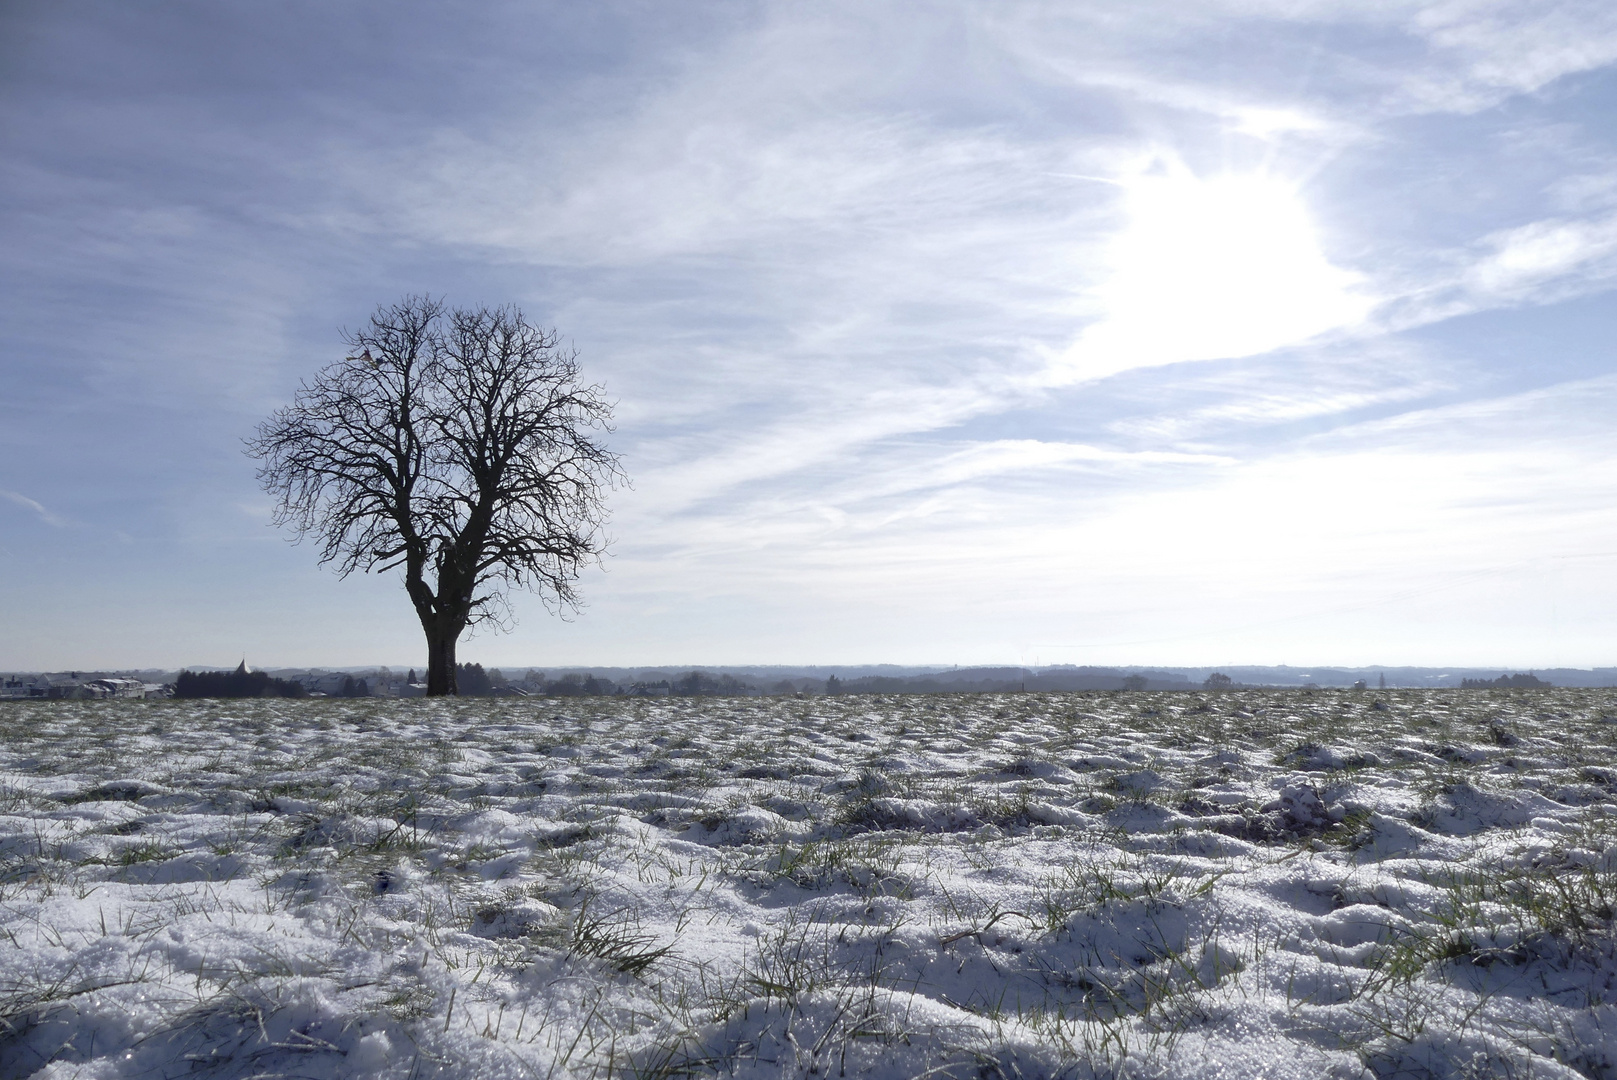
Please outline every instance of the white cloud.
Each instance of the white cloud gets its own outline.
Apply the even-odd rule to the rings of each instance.
[[[1470,111],[1490,106],[1505,96],[1535,91],[1567,75],[1595,69],[1617,61],[1617,8],[1604,0],[1448,0],[1436,3],[1414,0],[1401,6],[1411,29],[1458,63],[1459,71],[1448,73],[1433,72],[1413,81],[1414,96],[1431,107]]]
[[[1423,252],[1420,266],[1385,273],[1379,283],[1386,298],[1370,330],[1381,335],[1442,322],[1475,312],[1503,308],[1547,305],[1612,288],[1617,281],[1617,215],[1606,211],[1579,218],[1553,217],[1490,232],[1464,247]]]
[[[1382,332],[1409,322],[1366,323],[1377,296],[1434,297],[1453,291],[1424,273],[1396,282],[1382,266],[1357,273],[1327,256],[1296,178],[1317,167],[1141,170],[1141,156],[1176,163],[1175,135],[1143,117],[1114,135],[944,122],[934,108],[895,109],[882,96],[925,69],[928,35],[957,31],[989,50],[987,64],[1043,58],[1074,83],[1221,119],[1224,131],[1270,145],[1297,139],[1326,150],[1373,137],[1374,100],[1403,69],[1338,52],[1312,27],[1368,22],[1438,46],[1417,69],[1464,82],[1526,10],[1493,4],[1472,12],[1490,27],[1467,34],[1465,8],[1426,16],[1416,4],[1227,4],[1189,11],[1135,4],[1093,8],[926,6],[900,20],[862,10],[779,6],[601,116],[605,122],[558,136],[549,124],[474,136],[449,127],[387,168],[361,158],[348,166],[348,183],[371,193],[378,175],[400,178],[378,202],[388,226],[435,242],[493,249],[500,259],[635,277],[636,304],[604,312],[599,297],[576,297],[558,320],[596,335],[627,393],[625,418],[682,418],[688,431],[644,450],[655,460],[682,459],[670,489],[697,500],[736,480],[770,476],[898,434],[929,431],[1027,403],[1038,390],[1181,361],[1256,356],[1346,331]],[[1211,79],[1190,44],[1232,18],[1252,20],[1254,49],[1296,54],[1296,41],[1318,41],[1317,54],[1288,65],[1318,72],[1283,89],[1271,78]],[[591,310],[624,327],[627,347],[602,336]],[[1072,174],[1116,177],[1124,192],[1070,181]],[[734,432],[725,409],[752,406],[753,422]],[[1449,299],[1421,302],[1424,319],[1456,312]],[[733,331],[755,313],[770,325],[756,338]],[[669,344],[696,361],[670,368],[664,357]],[[821,399],[831,387],[857,388],[831,406]],[[1118,41],[1147,42],[1136,55]]]
[[[62,518],[37,501],[14,491],[0,490],[0,497],[29,510],[38,515],[41,520],[54,527],[65,527],[67,522]]]
[[[1467,269],[1464,283],[1480,298],[1496,301],[1518,301],[1541,298],[1546,291],[1558,298],[1568,289],[1607,286],[1617,274],[1617,215],[1579,220],[1557,219],[1539,221],[1489,235],[1478,245],[1488,253]]]
[[[1176,441],[1218,433],[1333,416],[1364,409],[1416,400],[1443,388],[1437,382],[1414,382],[1367,389],[1291,386],[1280,389],[1253,386],[1233,400],[1214,405],[1111,423],[1110,430],[1132,437]]]
[[[939,486],[963,483],[1009,474],[1024,476],[1053,468],[1087,464],[1113,466],[1138,465],[1225,465],[1233,463],[1233,459],[1220,455],[1162,451],[1122,451],[1080,443],[1027,439],[1003,439],[978,444],[943,456],[927,468],[922,484]]]
[[[1120,90],[1143,102],[1225,118],[1253,135],[1304,134],[1336,139],[1366,134],[1374,117],[1415,113],[1475,113],[1516,95],[1535,92],[1568,75],[1600,68],[1617,60],[1617,9],[1605,0],[1216,0],[1190,5],[1170,0],[1118,0],[1112,3],[1018,5],[996,10],[984,20],[996,36],[1043,75],[1074,84]],[[1195,63],[1199,41],[1240,33],[1242,55],[1264,61],[1220,68],[1215,78]],[[1264,124],[1264,116],[1281,118],[1279,124]]]
[[[1201,663],[1240,658],[1301,662],[1596,663],[1617,641],[1617,595],[1609,580],[1576,568],[1617,546],[1617,440],[1605,418],[1617,403],[1617,376],[1479,403],[1429,409],[1300,442],[1275,455],[1245,462],[1163,461],[1150,465],[1057,444],[1005,439],[944,454],[914,479],[946,479],[950,486],[893,495],[909,474],[889,469],[869,478],[868,498],[855,499],[841,478],[802,501],[736,505],[658,531],[655,553],[625,548],[610,583],[630,595],[653,588],[687,618],[723,594],[747,599],[729,615],[746,625],[761,597],[816,615],[730,642],[735,655],[938,660],[1015,659],[1021,642],[1082,644],[1084,649],[1043,651],[1045,661]],[[1072,464],[1108,466],[1123,482],[1106,489],[1073,483]]]

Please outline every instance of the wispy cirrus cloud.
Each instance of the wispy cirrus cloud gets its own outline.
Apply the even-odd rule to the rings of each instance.
[[[1284,123],[1277,130],[1353,136],[1366,134],[1388,116],[1434,113],[1475,113],[1518,94],[1532,93],[1566,76],[1598,69],[1617,60],[1617,16],[1604,0],[1394,0],[1378,3],[1332,0],[1222,0],[1190,6],[1166,0],[1081,5],[1003,5],[987,19],[998,38],[1048,76],[1075,83],[1113,88],[1143,102],[1240,121],[1249,113],[1307,118],[1300,124]],[[1195,50],[1237,32],[1243,55],[1263,61],[1213,75],[1195,61]]]
[[[1369,329],[1377,336],[1440,323],[1475,313],[1507,308],[1544,307],[1610,289],[1617,280],[1617,215],[1603,207],[1580,216],[1556,215],[1487,232],[1461,248],[1437,248],[1426,253],[1422,268],[1388,274],[1386,295]]]
[[[1281,392],[1256,388],[1236,399],[1217,405],[1120,422],[1112,425],[1115,431],[1129,436],[1174,442],[1260,426],[1270,426],[1345,414],[1370,408],[1416,401],[1448,387],[1438,381],[1388,386],[1370,390],[1305,391],[1302,387],[1289,387]]]
[[[39,502],[18,492],[6,490],[0,490],[0,498],[31,511],[47,524],[57,528],[65,528],[68,523],[65,519],[56,514]]]
[[[1488,235],[1479,245],[1486,254],[1467,269],[1464,284],[1482,303],[1542,302],[1605,287],[1617,278],[1617,214],[1589,218],[1541,220]]]
[[[1408,74],[1409,99],[1420,107],[1472,111],[1490,106],[1510,95],[1533,92],[1567,75],[1593,70],[1617,61],[1617,10],[1601,0],[1586,0],[1549,4],[1526,0],[1446,0],[1435,4],[1415,1],[1395,6],[1409,29],[1432,44],[1447,63]]]

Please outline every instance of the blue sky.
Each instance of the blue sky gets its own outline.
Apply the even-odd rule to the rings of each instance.
[[[275,530],[240,441],[379,304],[424,291],[464,304],[514,302],[567,337],[619,404],[615,447],[635,483],[613,497],[614,556],[583,581],[589,607],[567,622],[519,595],[513,631],[464,641],[461,656],[499,665],[897,662],[1593,665],[1617,662],[1617,14],[1608,0],[1093,3],[5,4],[0,25],[0,668],[414,663],[425,653],[410,607],[392,576],[336,578]]]

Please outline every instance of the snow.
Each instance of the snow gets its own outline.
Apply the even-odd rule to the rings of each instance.
[[[1617,725],[1617,691],[1558,690],[1048,694],[817,698],[6,703],[0,715],[0,1077],[551,1077],[635,1075],[954,1077],[1617,1077]]]

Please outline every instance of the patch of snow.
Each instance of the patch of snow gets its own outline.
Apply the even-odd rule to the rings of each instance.
[[[9,703],[0,711],[0,1076],[600,1077],[629,1073],[739,1076],[1305,1078],[1310,1077],[1617,1076],[1617,768],[1611,765],[1617,692],[1549,690],[1512,695],[1398,691],[1389,709],[1335,692],[1231,691],[1208,701],[1197,695],[1037,695],[730,700],[596,699],[547,715],[544,700],[241,702]]]

